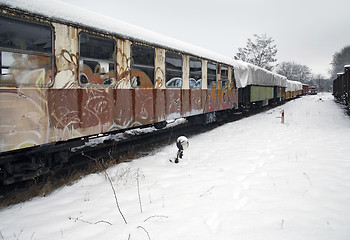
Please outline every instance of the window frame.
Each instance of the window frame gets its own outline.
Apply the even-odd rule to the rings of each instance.
[[[20,85],[11,86],[5,85],[3,86],[0,81],[0,88],[50,88],[54,85],[55,79],[55,45],[54,47],[55,41],[55,31],[52,25],[47,22],[41,21],[33,21],[23,18],[13,16],[5,15],[1,13],[0,12],[0,17],[5,18],[7,18],[15,21],[22,22],[25,24],[37,25],[38,26],[46,27],[50,30],[51,34],[51,53],[29,50],[25,50],[16,48],[0,47],[0,76],[2,76],[2,69],[9,69],[10,66],[5,66],[8,68],[3,68],[2,63],[2,52],[16,53],[19,54],[31,55],[47,57],[49,58],[51,63],[50,66],[51,73],[50,82],[41,86],[33,85],[27,85],[19,86]]]
[[[221,88],[224,89],[224,88],[228,88],[228,85],[230,81],[229,76],[229,66],[227,65],[221,64],[220,67],[220,76]],[[225,68],[226,68],[226,71],[227,75],[225,75],[225,78],[223,78],[223,74],[222,74],[224,70],[222,69]],[[226,83],[224,86],[223,83]]]
[[[202,59],[193,57],[190,57],[189,60],[189,73],[190,89],[202,89],[203,85],[203,73],[202,69],[203,65]],[[192,87],[191,84],[191,73],[196,72],[197,71],[193,71],[191,72],[191,61],[194,62],[200,62],[200,79],[196,79],[194,78],[196,81],[201,80],[200,83],[200,87]]]
[[[170,51],[166,51],[165,56],[165,87],[168,89],[182,89],[184,84],[183,74],[184,70],[183,72],[184,57],[183,54],[175,52]],[[175,56],[179,56],[181,57],[181,71],[177,69],[172,69],[167,67],[167,54],[170,55],[168,54]],[[176,78],[180,78],[181,80],[181,86],[167,86],[168,82],[169,82]],[[171,72],[176,73],[178,74],[173,74],[176,76],[172,78],[168,80],[167,79],[168,71]],[[171,59],[173,59],[180,60],[180,58],[175,58],[175,57]],[[179,74],[177,73],[180,73],[180,77],[175,75],[177,75]]]
[[[210,83],[212,82],[215,82],[216,86],[217,89],[217,71],[218,63],[212,61],[208,61],[207,66],[207,89],[212,89],[212,87],[213,83],[210,87]],[[215,77],[214,79],[216,80],[210,80],[209,82],[210,77],[209,79],[209,76],[214,76],[214,74],[209,74],[209,65],[214,65],[215,67]]]
[[[130,48],[130,60],[131,58],[130,64],[130,68],[131,70],[136,69],[143,71],[143,69],[148,70],[152,70],[153,72],[152,80],[151,78],[150,80],[152,84],[152,87],[143,87],[144,88],[153,89],[155,85],[155,74],[156,66],[155,68],[156,62],[156,48],[153,46],[146,45],[138,42],[132,42]],[[145,48],[152,49],[153,51],[153,62],[152,60],[153,65],[141,64],[135,64],[133,56],[133,46],[137,46]],[[134,81],[136,80],[130,79],[131,83],[131,88],[134,89],[139,88],[141,87],[140,84],[138,77],[137,78],[135,83]],[[149,77],[150,77],[145,71],[144,73]]]
[[[78,50],[79,54],[78,65],[78,69],[77,79],[79,86],[84,87],[91,88],[95,87],[100,88],[110,88],[115,86],[116,85],[117,75],[117,66],[116,59],[117,44],[113,36],[106,36],[101,34],[101,35],[97,33],[92,33],[83,30],[79,32],[78,37]],[[83,60],[89,61],[102,62],[100,61],[106,62],[110,64],[112,63],[114,66],[114,77],[115,81],[110,84],[106,84],[100,83],[102,84],[90,83],[82,83],[81,80],[81,71],[80,61],[85,61]],[[105,39],[112,40],[113,42],[114,47],[111,59],[103,59],[86,57],[82,57],[80,53],[81,53],[81,34],[85,34],[94,38],[101,39],[101,40]]]

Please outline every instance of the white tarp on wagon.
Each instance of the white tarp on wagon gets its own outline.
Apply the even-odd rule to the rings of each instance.
[[[295,91],[302,90],[302,83],[298,81],[295,81],[287,80],[287,85],[286,92],[291,92]]]
[[[271,72],[259,67],[255,66],[251,64],[239,61],[237,61],[236,60],[237,64],[233,64],[233,66],[235,70],[235,76],[237,83],[237,85],[240,89],[249,85],[274,86],[287,87],[287,78],[281,75]]]

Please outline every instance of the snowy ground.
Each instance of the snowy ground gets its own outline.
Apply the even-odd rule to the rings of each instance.
[[[319,94],[315,96],[306,96],[269,111],[222,126],[211,131],[190,138],[190,147],[185,152],[184,159],[177,165],[169,162],[169,158],[175,156],[177,148],[173,145],[160,149],[152,155],[129,163],[121,164],[108,170],[116,190],[121,210],[125,217],[126,225],[117,209],[113,192],[109,182],[102,173],[89,175],[73,185],[59,189],[49,196],[0,210],[0,239],[92,239],[150,239],[154,240],[203,239],[262,239],[277,240],[284,239],[299,240],[317,239],[348,240],[350,236],[350,119],[341,105],[336,104],[330,94]],[[280,109],[285,109],[285,124],[280,124]]]

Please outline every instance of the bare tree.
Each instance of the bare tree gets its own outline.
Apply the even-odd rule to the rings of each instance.
[[[343,48],[338,52],[337,52],[333,55],[333,59],[331,63],[330,62],[331,68],[331,69],[329,72],[331,76],[331,79],[335,79],[337,77],[337,73],[340,73],[344,71],[344,65],[346,65],[350,64],[350,45]]]
[[[277,53],[277,48],[275,44],[273,39],[265,34],[260,35],[254,34],[255,40],[248,39],[247,42],[246,47],[242,48],[238,48],[238,52],[234,58],[237,60],[240,60],[251,63],[255,65],[263,68],[268,70],[272,70],[274,66],[270,65],[278,60],[275,57]]]
[[[275,68],[276,73],[280,74],[286,77],[291,80],[296,80],[304,83],[309,81],[312,77],[311,69],[308,66],[299,64],[292,61],[289,61],[285,62],[281,62],[281,63],[277,65],[276,70]]]
[[[312,75],[312,76],[309,82],[308,83],[309,86],[313,86],[317,87],[317,90],[321,92],[328,92],[332,91],[332,86],[333,80],[328,78],[321,74],[315,74],[317,75]]]

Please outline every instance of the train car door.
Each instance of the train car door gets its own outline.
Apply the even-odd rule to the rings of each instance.
[[[218,89],[217,108],[215,109],[220,110],[224,110],[229,108],[229,94],[230,96],[229,89],[229,77],[228,66],[220,65],[218,65]]]
[[[190,97],[191,115],[195,115],[203,113],[202,102],[202,61],[199,59],[194,58],[190,58],[189,65],[189,86],[190,88],[189,93]]]
[[[166,81],[165,85],[167,89],[166,92],[166,111],[167,119],[173,119],[181,117],[182,97],[182,91],[183,79],[182,68],[183,62],[182,55],[172,52],[166,52],[165,57],[165,81]]]
[[[205,101],[205,113],[209,112],[213,112],[216,111],[217,107],[218,92],[217,75],[217,64],[212,62],[208,62],[207,65],[207,93]]]
[[[154,122],[154,105],[153,92],[154,88],[155,50],[153,47],[145,46],[144,45],[132,44],[131,51],[131,71],[130,78],[132,90],[133,113],[134,119],[134,126],[140,125],[144,125],[149,124]]]

